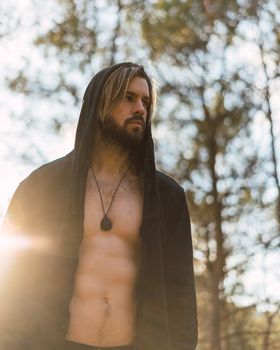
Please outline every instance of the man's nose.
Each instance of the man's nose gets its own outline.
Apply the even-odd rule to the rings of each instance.
[[[134,113],[138,113],[139,114],[144,115],[146,111],[143,101],[140,100],[136,102],[134,109]]]

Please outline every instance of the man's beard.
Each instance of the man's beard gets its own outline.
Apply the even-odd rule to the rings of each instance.
[[[138,116],[132,116],[126,120],[123,126],[119,126],[115,120],[112,116],[106,118],[102,123],[100,120],[100,130],[103,137],[106,143],[126,149],[128,149],[132,151],[136,151],[142,144],[144,139],[145,131],[146,124],[143,118]],[[128,132],[126,125],[133,120],[141,120],[143,122],[143,126],[140,131],[138,126],[134,127],[138,129],[133,130],[133,128]]]

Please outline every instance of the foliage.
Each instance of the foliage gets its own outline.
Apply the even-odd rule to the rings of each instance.
[[[11,113],[10,118],[24,130],[26,145],[19,150],[24,158],[35,158],[33,151],[39,152],[43,160],[50,145],[50,135],[61,135],[62,139],[68,126],[73,127],[77,119],[83,91],[91,76],[101,67],[121,60],[152,61],[161,83],[161,101],[154,125],[159,167],[174,176],[185,189],[193,225],[200,328],[199,350],[276,349],[279,344],[279,301],[259,290],[250,294],[245,278],[259,257],[278,247],[280,218],[276,202],[280,200],[278,177],[277,146],[279,131],[276,126],[278,92],[280,59],[279,4],[273,0],[260,1],[244,0],[133,1],[129,0],[53,0],[44,4],[34,1],[36,16],[30,26],[33,31],[32,45],[19,70],[5,72],[6,84],[14,96],[24,96],[30,105],[15,115]],[[15,11],[11,25],[2,20],[0,28],[2,40],[14,30],[14,25],[20,17]],[[35,139],[44,139],[44,145],[39,144]],[[261,128],[261,138],[255,137]]]
[[[264,206],[261,200],[266,184],[260,175],[265,162],[258,155],[258,146],[252,142],[252,127],[256,113],[261,107],[262,102],[258,94],[254,94],[255,76],[250,73],[256,68],[234,57],[240,48],[239,43],[243,28],[248,28],[265,10],[260,3],[231,1],[227,2],[195,1],[154,1],[149,7],[142,25],[143,35],[150,46],[151,56],[158,67],[163,84],[161,92],[165,95],[173,94],[178,101],[172,112],[173,117],[167,129],[176,134],[176,143],[174,175],[185,187],[195,229],[195,245],[197,252],[199,269],[206,277],[204,285],[209,294],[210,308],[210,317],[206,318],[205,329],[205,337],[210,340],[210,349],[229,349],[229,342],[222,342],[232,324],[227,315],[228,324],[222,321],[229,312],[230,301],[246,294],[242,281],[242,276],[249,266],[248,257],[254,257],[260,247],[262,232],[255,227],[249,227],[243,223],[250,220],[252,211],[259,212],[263,221],[269,215],[270,205]],[[202,313],[208,314],[209,310],[202,309]],[[166,157],[166,147],[161,155]],[[261,70],[261,64],[256,67]]]

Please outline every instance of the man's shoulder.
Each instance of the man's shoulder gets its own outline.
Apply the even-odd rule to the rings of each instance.
[[[177,181],[170,176],[158,170],[157,169],[156,174],[159,186],[160,192],[161,190],[166,191],[170,191],[174,193],[180,193],[184,192],[184,191],[181,185],[179,185]]]
[[[23,225],[23,223],[31,222],[35,223],[35,217],[39,218],[38,213],[42,213],[46,211],[50,212],[54,208],[59,208],[55,205],[64,202],[58,200],[61,198],[65,198],[65,194],[68,193],[69,186],[71,179],[71,165],[72,163],[70,153],[68,155],[44,164],[34,170],[23,180],[19,184],[14,193],[8,208],[7,214],[11,219],[12,221],[17,222],[17,225]]]
[[[54,176],[66,170],[71,166],[72,156],[72,152],[62,157],[56,159],[49,162],[45,163],[32,171],[26,178],[25,180],[35,180],[38,178],[46,176]]]
[[[72,161],[73,156],[71,151],[71,153],[59,158],[46,163],[33,170],[22,182],[21,180],[20,187],[28,189],[34,189],[39,186],[41,189],[46,188],[50,186],[56,186],[56,184],[61,184],[64,180],[66,184],[68,179],[70,182]]]
[[[185,192],[183,188],[179,185],[177,181],[170,176],[162,172],[157,170],[156,172],[159,194],[162,202],[166,207],[170,209],[170,205],[173,206],[179,206],[183,205],[186,201]]]
[[[187,205],[185,193],[183,187],[179,185],[177,181],[170,176],[162,172],[158,171],[156,172],[158,187],[159,197],[165,220],[166,224],[172,232],[172,228],[174,228],[174,223],[179,220],[179,216],[180,216],[182,212],[187,213],[186,209]]]

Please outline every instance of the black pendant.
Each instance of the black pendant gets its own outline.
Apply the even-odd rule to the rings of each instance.
[[[111,230],[112,226],[112,223],[110,219],[105,215],[102,220],[100,226],[102,230],[106,231]]]

